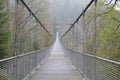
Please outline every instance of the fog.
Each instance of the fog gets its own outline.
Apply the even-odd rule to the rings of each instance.
[[[49,0],[49,18],[52,24],[54,24],[54,26],[58,25],[59,26],[64,25],[68,25],[73,23],[80,14],[83,9],[84,8],[86,4],[88,4],[90,0]]]

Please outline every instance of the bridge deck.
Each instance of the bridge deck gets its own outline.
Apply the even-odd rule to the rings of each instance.
[[[82,78],[79,72],[76,71],[76,70],[67,57],[65,57],[64,53],[61,48],[58,40],[56,40],[56,42],[52,51],[50,57],[48,57],[48,58],[45,62],[45,63],[41,65],[40,69],[35,73],[36,74],[32,76],[30,80],[82,80]]]

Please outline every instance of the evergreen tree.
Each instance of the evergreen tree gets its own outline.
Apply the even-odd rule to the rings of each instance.
[[[5,6],[4,5],[4,0],[0,0],[0,59],[1,59],[7,56],[8,54],[7,50],[8,52],[8,42],[10,35],[8,28],[7,30],[8,17],[8,13]]]

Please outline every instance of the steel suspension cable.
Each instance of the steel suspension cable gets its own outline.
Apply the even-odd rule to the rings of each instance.
[[[82,16],[92,4],[95,0],[91,0],[90,2],[85,8],[79,16],[71,26],[61,37],[61,39],[70,31],[79,20]]]
[[[23,0],[20,0],[27,9],[36,20],[47,33],[53,38],[53,37],[50,33],[44,26],[38,18],[32,11],[28,6]]]

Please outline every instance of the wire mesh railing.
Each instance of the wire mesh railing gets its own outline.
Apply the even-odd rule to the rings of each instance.
[[[83,76],[83,78],[85,78],[87,80],[119,80],[120,78],[120,63],[118,62],[117,62],[110,60],[94,56],[94,55],[87,54],[74,51],[73,51],[69,49],[63,48],[65,52],[67,57],[69,57],[69,58],[72,62],[73,64],[76,68]]]
[[[1,60],[0,61],[0,80],[24,80],[29,79],[32,74],[33,76],[32,72],[36,72],[35,71],[40,64],[47,58],[48,55],[49,57],[49,53],[52,47],[48,47],[47,49],[42,50],[29,53],[21,55],[20,55],[13,57]]]
[[[119,64],[120,59],[119,54],[119,50],[120,32],[119,23],[120,25],[119,19],[118,17],[120,13],[119,8],[120,10],[120,7],[118,6],[120,2],[117,0],[111,1],[113,0],[91,0],[86,7],[83,8],[83,11],[73,24],[63,33],[61,30],[59,33],[62,33],[61,38],[61,42],[65,48],[64,51],[66,51],[66,55],[69,57],[72,62],[76,67],[79,72],[81,72],[81,73],[85,79],[92,80],[119,80],[120,78],[120,62]],[[65,49],[68,48],[67,50]]]
[[[0,52],[0,61],[0,80],[22,80],[29,76],[31,72],[35,70],[36,68],[49,54],[51,47],[48,46],[51,46],[53,44],[54,40],[53,35],[52,37],[53,32],[52,28],[48,25],[49,21],[47,21],[47,10],[48,10],[46,6],[40,5],[41,4],[46,4],[46,2],[44,1],[36,0],[38,1],[28,0],[1,0],[0,3],[1,4],[3,5],[3,10],[0,9],[0,13],[6,11],[7,16],[9,19],[5,26],[7,26],[8,27],[3,30],[9,31],[11,33],[10,35],[10,39],[8,40],[8,44],[6,48],[9,48],[7,49],[6,50],[7,54]],[[45,27],[42,23],[46,24],[46,26]],[[3,19],[4,21],[4,18],[2,18],[1,20]],[[1,56],[2,56],[3,56],[2,59]],[[0,45],[1,47],[1,42]],[[10,57],[13,56],[15,57]],[[9,57],[11,58],[6,58]],[[1,14],[0,16],[2,16]],[[5,59],[3,59],[4,57]],[[7,41],[6,42],[7,44]]]
[[[10,38],[8,43],[8,47],[9,47],[7,51],[8,51],[9,56],[5,55],[5,57],[4,58],[13,56],[27,53],[32,51],[39,50],[46,47],[51,46],[49,45],[53,44],[54,39],[52,35],[53,35],[54,31],[53,33],[52,27],[49,25],[48,14],[47,15],[48,8],[43,4],[47,4],[47,2],[45,1],[41,1],[23,0],[5,0],[7,1],[3,1],[5,5],[5,9],[8,14],[7,15],[9,16],[9,20],[7,24],[8,24],[6,30],[10,32]],[[44,23],[45,25],[41,24]]]

